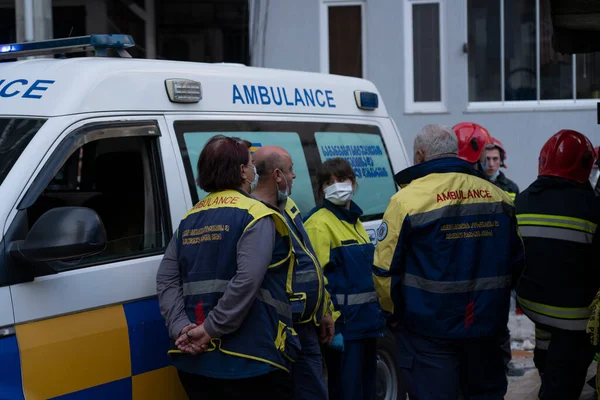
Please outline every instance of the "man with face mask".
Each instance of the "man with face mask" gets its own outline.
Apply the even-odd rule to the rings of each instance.
[[[506,192],[511,198],[514,201],[519,192],[518,186],[512,181],[506,177],[504,173],[500,169],[500,167],[505,167],[506,152],[501,142],[495,138],[492,138],[492,143],[485,146],[482,161],[483,168],[488,180]]]
[[[298,334],[302,348],[301,356],[296,361],[292,369],[292,378],[295,400],[327,400],[327,392],[323,371],[320,343],[331,344],[334,333],[333,307],[325,287],[325,281],[322,270],[304,227],[299,209],[290,197],[295,176],[291,156],[283,148],[275,146],[266,146],[258,149],[254,154],[254,162],[260,177],[253,195],[266,204],[276,208],[284,215],[292,233],[292,240],[297,259],[292,284],[294,294],[291,300],[294,324],[294,328]]]

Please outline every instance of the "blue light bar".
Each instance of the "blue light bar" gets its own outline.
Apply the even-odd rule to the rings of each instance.
[[[378,94],[376,93],[356,90],[354,93],[355,95],[355,100],[358,108],[365,110],[374,110],[378,108]]]
[[[95,34],[93,35],[29,42],[0,45],[0,59],[13,59],[20,57],[60,54],[95,50],[95,56],[106,56],[108,49],[113,49],[122,57],[131,57],[125,49],[130,48],[135,46],[135,42],[130,35],[112,34]]]

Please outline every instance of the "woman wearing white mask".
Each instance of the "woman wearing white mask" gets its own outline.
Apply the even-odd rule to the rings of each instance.
[[[352,200],[356,185],[356,178],[353,169],[345,159],[337,158],[324,162],[317,174],[319,194],[324,197],[323,204],[312,210],[306,218],[305,228],[329,283],[327,287],[335,307],[342,315],[336,320],[336,336],[331,348],[324,350],[328,373],[329,396],[330,400],[342,399],[347,400],[369,400],[375,398],[376,374],[376,339],[382,336],[385,322],[378,303],[371,272],[373,262],[374,248],[360,220],[363,211]]]

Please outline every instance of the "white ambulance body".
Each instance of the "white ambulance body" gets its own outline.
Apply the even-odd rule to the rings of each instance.
[[[186,211],[205,195],[195,185],[197,157],[207,140],[218,133],[250,140],[254,147],[279,144],[292,154],[296,176],[292,196],[304,215],[320,201],[316,188],[316,170],[324,160],[340,156],[351,162],[358,177],[357,204],[365,211],[363,221],[374,244],[379,223],[389,199],[397,190],[392,175],[410,164],[400,136],[373,84],[366,80],[321,74],[252,68],[244,66],[114,58],[92,57],[64,59],[35,59],[0,63],[0,310],[0,397],[9,399],[92,398],[159,399],[185,397],[167,355],[169,340],[156,297],[156,271],[171,235]],[[101,253],[89,256],[89,245],[82,244],[74,218],[85,208],[95,210],[105,226],[108,246]],[[385,398],[395,398],[397,374],[388,336],[382,345],[379,365]],[[14,50],[0,47],[0,52]]]

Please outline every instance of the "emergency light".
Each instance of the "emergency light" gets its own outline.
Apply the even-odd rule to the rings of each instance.
[[[365,110],[374,110],[378,108],[378,97],[377,93],[356,90],[354,92],[355,96],[355,100],[358,108]]]
[[[166,91],[171,102],[178,103],[198,103],[202,98],[202,94],[201,83],[197,81],[186,79],[167,79],[165,82]]]
[[[130,48],[135,46],[135,42],[130,35],[115,34],[93,34],[93,35],[38,41],[0,45],[0,60],[5,59],[14,59],[18,57],[22,57],[80,52],[84,52],[90,50],[95,50],[95,56],[107,56],[108,49],[113,49],[122,57],[130,58],[131,56],[125,49]]]

